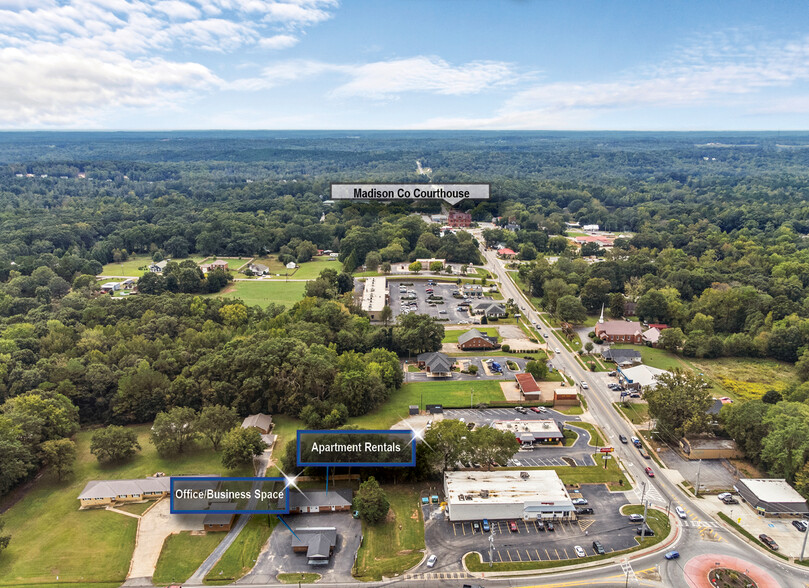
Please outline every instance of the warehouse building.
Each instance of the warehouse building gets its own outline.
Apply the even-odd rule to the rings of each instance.
[[[803,516],[809,513],[806,500],[791,486],[783,479],[739,479],[734,488],[747,503],[760,514],[764,516],[788,515],[797,516]]]
[[[361,304],[362,310],[366,312],[371,320],[379,320],[383,309],[387,303],[388,297],[386,279],[385,277],[370,277],[365,280]]]
[[[559,476],[551,470],[509,471],[502,470],[493,472],[471,471],[445,472],[444,491],[447,507],[447,515],[451,521],[464,521],[484,519],[560,520],[575,517],[575,508]]]

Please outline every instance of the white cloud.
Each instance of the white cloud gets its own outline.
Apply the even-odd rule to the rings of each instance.
[[[258,43],[261,48],[275,50],[288,48],[293,46],[300,42],[298,38],[292,35],[284,34],[281,34],[270,37],[261,38]]]
[[[199,18],[200,14],[200,10],[196,7],[190,4],[176,0],[166,0],[158,2],[154,5],[154,9],[165,14],[171,18],[177,20],[191,20]]]

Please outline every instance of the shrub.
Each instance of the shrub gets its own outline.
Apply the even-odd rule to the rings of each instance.
[[[511,349],[509,344],[505,344],[503,345],[502,346],[502,351],[507,353],[510,352]]]

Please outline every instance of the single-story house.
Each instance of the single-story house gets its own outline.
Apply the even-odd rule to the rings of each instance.
[[[599,322],[595,325],[594,331],[597,337],[605,341],[612,342],[621,342],[638,344],[642,344],[642,332],[640,324],[636,322],[631,321],[609,320],[611,321]]]
[[[719,398],[714,398],[714,403],[706,410],[707,414],[715,416],[718,415],[722,407],[726,404],[732,404],[733,400],[728,397],[723,397]]]
[[[297,264],[295,262],[291,261],[286,264],[286,269],[295,269],[297,268]]]
[[[658,344],[661,332],[658,328],[654,327],[643,332],[642,337],[644,342],[654,347]]]
[[[498,348],[497,337],[488,336],[476,329],[472,329],[458,336],[458,347],[463,350],[489,350]]]
[[[505,259],[513,259],[517,254],[516,252],[509,248],[504,247],[497,250],[497,255]]]
[[[586,236],[578,236],[574,238],[574,242],[580,245],[587,243],[596,243],[605,248],[613,246],[613,240],[609,238],[602,236],[598,236],[588,235]]]
[[[501,318],[506,316],[506,312],[505,307],[497,303],[489,301],[481,302],[474,305],[474,314],[484,315],[488,317],[494,317]]]
[[[624,304],[624,315],[628,317],[630,316],[634,316],[636,313],[637,302],[628,300]]]
[[[117,291],[121,289],[121,282],[108,282],[100,285],[100,290],[105,293],[109,293]]]
[[[210,531],[214,532],[221,531],[230,531],[236,516],[236,514],[216,512],[219,510],[233,510],[237,508],[236,503],[212,503],[209,508],[210,512],[206,514],[203,520],[203,527],[205,531]]]
[[[263,434],[268,434],[272,428],[273,424],[271,415],[260,413],[248,416],[244,419],[241,428],[245,429],[250,428],[256,428]]]
[[[346,490],[333,490],[329,491],[317,490],[308,490],[304,492],[291,492],[289,498],[290,514],[334,512],[351,510],[352,502],[352,491],[348,489]]]
[[[134,502],[157,499],[167,495],[170,491],[170,478],[166,476],[157,476],[141,479],[109,480],[94,480],[87,483],[79,496],[81,508],[110,505],[119,502]]]
[[[148,266],[148,270],[153,273],[162,273],[166,266],[169,260],[165,260],[153,263]]]
[[[633,365],[641,363],[641,354],[639,351],[632,349],[607,349],[602,354],[605,361],[611,361],[619,365]]]
[[[327,565],[336,545],[337,539],[337,531],[336,527],[312,527],[310,528],[299,528],[295,529],[295,533],[290,535],[293,552],[306,554],[309,565]]]
[[[522,396],[525,400],[538,401],[541,395],[541,390],[534,378],[530,373],[520,373],[515,376],[515,379],[520,390]]]
[[[417,355],[417,363],[419,368],[426,370],[428,377],[451,377],[451,370],[454,360],[440,352],[428,352]]]
[[[642,391],[646,389],[654,389],[657,385],[657,380],[660,375],[670,373],[664,370],[641,364],[633,367],[625,368],[618,367],[617,371],[627,387],[636,390]]]
[[[689,460],[710,459],[731,459],[742,458],[744,455],[733,439],[724,439],[708,436],[698,436],[700,437],[684,438],[679,441],[680,448]]]
[[[745,501],[760,514],[764,516],[786,515],[805,516],[809,511],[806,500],[791,486],[783,479],[739,479],[734,488]]]
[[[137,278],[128,278],[121,282],[121,286],[126,289],[130,289],[136,286],[137,282]]]
[[[261,276],[269,274],[269,267],[265,265],[256,263],[252,263],[248,265],[248,269],[252,271],[254,275]]]

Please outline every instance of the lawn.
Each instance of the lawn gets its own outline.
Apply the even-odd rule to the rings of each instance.
[[[152,263],[152,259],[150,255],[130,255],[127,261],[119,263],[111,263],[104,265],[100,275],[110,275],[132,277],[140,277],[147,271],[145,267]],[[179,263],[186,259],[190,259],[199,264],[204,258],[200,256],[194,256],[186,258],[173,260]]]
[[[595,447],[601,447],[603,444],[603,437],[599,429],[593,425],[589,423],[578,421],[569,421],[564,424],[582,428],[586,430],[590,433],[591,438],[588,445]]]
[[[253,258],[249,257],[232,258],[217,256],[210,256],[201,260],[197,260],[198,264],[203,262],[207,264],[219,260],[224,261],[228,263],[228,270],[235,272],[236,270],[245,265]]]
[[[235,281],[231,283],[224,291],[208,296],[220,296],[240,299],[248,306],[259,306],[266,307],[271,303],[282,304],[289,308],[297,302],[301,300],[304,295],[306,282]]]
[[[318,278],[321,271],[328,268],[334,269],[338,273],[342,271],[342,263],[335,258],[323,257],[314,257],[311,261],[303,263],[292,273],[290,274],[290,278],[312,280]]]
[[[270,274],[274,275],[279,274],[284,275],[287,271],[285,265],[278,261],[277,256],[272,255],[264,257],[258,257],[254,259],[253,263],[265,265],[269,268]]]
[[[607,468],[605,469],[603,463],[603,454],[597,453],[592,455],[597,465],[591,466],[579,466],[575,467],[565,466],[516,467],[509,467],[501,469],[519,471],[526,470],[552,470],[556,472],[564,484],[578,487],[583,484],[606,484],[609,489],[622,491],[631,489],[632,485],[618,466],[617,457],[607,460]]]
[[[142,451],[126,463],[104,467],[88,452],[92,431],[84,430],[76,435],[77,459],[73,477],[60,483],[47,474],[38,480],[27,494],[4,514],[5,530],[13,536],[9,547],[0,554],[0,585],[35,585],[55,582],[58,574],[60,582],[88,583],[101,582],[123,582],[127,573],[135,541],[137,519],[105,510],[79,511],[78,495],[89,480],[139,478],[161,471],[170,474],[225,474],[219,455],[205,446],[174,458],[160,458],[148,438],[150,424],[131,427],[137,432]],[[232,475],[253,475],[249,466],[227,474]]]
[[[278,581],[284,584],[308,584],[317,582],[321,577],[321,575],[316,573],[279,573],[277,576]]]
[[[641,359],[644,364],[657,368],[671,371],[676,368],[687,369],[692,368],[687,363],[677,356],[665,350],[658,348],[654,348],[643,345],[615,344],[610,347],[613,349],[633,349],[641,353]]]
[[[238,540],[233,542],[209,573],[204,580],[204,584],[223,584],[230,583],[240,578],[252,569],[261,549],[268,539],[278,521],[277,516],[259,515],[253,515],[239,535]]]
[[[211,553],[226,535],[226,533],[210,533],[203,535],[192,535],[187,531],[167,536],[163,546],[155,570],[152,582],[157,585],[179,583],[186,581]]]
[[[465,333],[473,327],[468,328],[470,329],[449,329],[445,330],[445,335],[441,343],[457,343],[459,336]],[[478,328],[479,331],[486,335],[497,338],[499,335],[497,328],[491,327]]]
[[[391,511],[385,521],[376,525],[369,525],[363,521],[363,541],[357,555],[354,576],[363,581],[381,580],[383,575],[388,577],[402,573],[417,564],[423,557],[421,550],[425,549],[424,528],[419,500],[420,488],[416,486],[401,485],[393,486],[388,485],[383,487],[390,502]]]
[[[116,508],[123,511],[138,515],[141,515],[156,502],[150,500],[142,503],[125,504],[117,507]]]
[[[639,403],[631,402],[626,405],[623,403],[613,403],[613,405],[616,409],[627,417],[633,424],[638,425],[646,424],[649,420],[648,405],[645,403]]]

